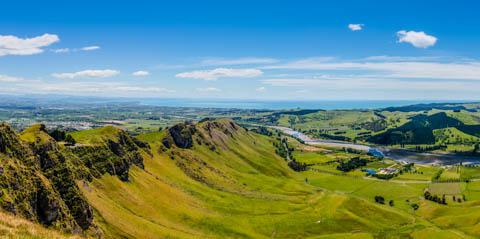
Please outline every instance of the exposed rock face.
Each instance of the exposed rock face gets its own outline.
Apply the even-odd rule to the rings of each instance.
[[[81,159],[93,177],[101,177],[103,174],[108,173],[112,175],[116,175],[123,181],[129,181],[128,173],[131,166],[134,165],[144,169],[143,158],[139,150],[141,150],[133,139],[125,131],[120,131],[115,139],[109,139],[105,141],[104,145],[85,146],[73,148],[73,153]]]
[[[10,157],[14,157],[23,158],[27,157],[28,151],[26,148],[19,139],[14,130],[9,126],[5,124],[0,124],[0,153]]]
[[[197,124],[193,124],[189,122],[178,124],[168,129],[168,135],[162,140],[162,144],[167,148],[170,148],[174,145],[179,148],[187,149],[192,147],[194,145],[194,141],[200,145],[204,144],[210,147],[215,152],[215,145],[225,147],[225,141],[229,138],[233,138],[238,131],[245,130],[230,119],[211,119],[207,118],[202,120]]]
[[[54,139],[49,136],[44,127],[40,127],[36,132],[27,132],[36,138],[34,142],[30,144],[33,151],[40,161],[40,167],[42,172],[52,184],[53,188],[58,192],[68,209],[70,214],[75,220],[78,225],[84,230],[91,226],[93,219],[93,213],[92,209],[86,200],[75,182],[75,178],[73,172],[74,168],[67,168],[67,160],[60,150],[58,145]]]
[[[50,174],[42,170],[42,165],[53,165],[49,163],[42,163],[40,156],[35,154],[34,150],[21,140],[19,136],[8,125],[0,125],[0,135],[1,143],[0,150],[0,165],[2,169],[0,176],[0,187],[2,192],[0,198],[0,205],[3,209],[23,216],[29,219],[43,223],[45,225],[52,225],[67,231],[73,232],[79,230],[79,226],[73,218],[67,205],[51,179],[55,174],[47,175]],[[51,149],[50,145],[44,149]],[[32,141],[38,140],[32,137]]]
[[[194,125],[190,123],[181,123],[183,124],[178,124],[172,127],[168,130],[171,137],[172,137],[173,141],[177,147],[182,148],[191,148],[193,145],[193,135],[196,131],[195,125]]]
[[[232,179],[229,178],[203,158],[196,155],[195,150],[190,150],[193,146],[198,147],[205,147],[212,151],[219,152],[223,149],[227,149],[231,143],[240,132],[246,133],[244,129],[229,119],[205,119],[196,124],[188,123],[178,124],[170,128],[166,137],[162,139],[162,144],[169,150],[170,158],[174,160],[176,165],[189,177],[197,181],[205,184],[211,187],[221,188],[221,183],[233,183]]]
[[[77,185],[77,180],[91,180],[95,177],[100,177],[105,173],[116,175],[123,181],[128,181],[129,168],[133,165],[144,168],[141,147],[149,150],[149,145],[133,138],[126,132],[118,130],[113,137],[106,139],[102,144],[68,148],[62,147],[50,136],[43,125],[35,125],[18,134],[8,125],[0,124],[0,207],[7,211],[21,215],[31,220],[69,232],[79,232],[95,228],[93,210]]]
[[[36,125],[18,134],[9,126],[0,123],[0,207],[7,211],[21,215],[31,220],[70,232],[80,232],[96,228],[94,221],[93,210],[77,185],[78,180],[90,181],[95,177],[99,178],[106,173],[117,176],[124,181],[129,181],[128,172],[133,165],[144,168],[143,159],[150,154],[150,145],[134,138],[124,131],[117,129],[109,129],[107,134],[101,134],[98,140],[90,144],[79,144],[75,146],[67,147],[58,144],[47,132],[44,126]],[[168,135],[161,140],[164,147],[169,148],[171,157],[176,160],[176,165],[182,169],[188,176],[196,180],[212,186],[216,185],[216,180],[229,181],[227,177],[200,157],[195,156],[194,151],[188,150],[196,144],[216,152],[217,147],[227,147],[229,138],[234,138],[242,128],[229,120],[206,120],[198,124],[187,123],[179,124],[168,129]]]

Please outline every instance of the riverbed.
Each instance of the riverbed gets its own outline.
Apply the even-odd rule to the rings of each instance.
[[[384,154],[388,158],[401,162],[431,165],[452,165],[461,163],[465,165],[470,164],[480,164],[480,157],[454,154],[448,153],[443,154],[437,153],[421,153],[408,150],[385,147],[386,146],[372,146],[341,141],[316,139],[287,127],[274,126],[271,127],[281,131],[284,133],[301,140],[306,144],[313,145],[337,148],[347,148],[364,151],[366,152],[373,148],[378,150]]]

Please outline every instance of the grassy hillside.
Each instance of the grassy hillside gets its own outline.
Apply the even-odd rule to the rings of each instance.
[[[166,237],[185,238],[197,237],[276,238],[335,236],[339,238],[350,237],[361,238],[406,236],[433,235],[440,233],[441,229],[422,219],[417,218],[408,211],[409,205],[401,203],[399,208],[376,204],[371,200],[379,188],[396,200],[417,199],[422,190],[422,185],[403,186],[386,182],[373,187],[368,191],[360,192],[359,189],[375,181],[352,181],[348,178],[327,178],[322,174],[305,173],[301,174],[292,171],[284,160],[275,154],[273,143],[275,139],[249,132],[227,120],[201,122],[196,126],[185,125],[176,129],[182,137],[191,138],[193,143],[190,147],[177,147],[173,141],[169,131],[142,134],[137,138],[150,144],[152,156],[144,160],[145,169],[134,166],[130,172],[130,179],[127,184],[116,177],[106,175],[82,186],[82,190],[96,210],[99,224],[108,236],[120,236],[150,238]],[[357,188],[348,189],[343,186]],[[450,235],[450,231],[443,234]]]
[[[72,146],[57,144],[40,125],[24,131],[19,138],[14,132],[0,134],[2,141],[13,141],[6,147],[0,147],[2,167],[6,168],[5,162],[15,162],[25,152],[31,157],[47,160],[49,167],[40,165],[32,172],[26,169],[25,173],[39,173],[52,190],[51,194],[57,199],[66,219],[56,218],[58,222],[82,225],[81,215],[94,215],[87,229],[81,228],[89,236],[109,238],[392,238],[468,238],[480,236],[476,223],[479,212],[476,207],[479,197],[476,184],[460,183],[456,197],[465,194],[467,202],[452,202],[445,206],[421,198],[425,189],[429,188],[436,193],[443,193],[447,188],[429,181],[438,172],[433,168],[415,168],[422,174],[405,174],[389,181],[364,177],[360,170],[344,173],[336,173],[335,167],[328,169],[322,164],[359,156],[353,153],[321,149],[292,142],[295,149],[293,155],[298,161],[312,164],[326,170],[295,172],[289,167],[285,159],[275,153],[279,140],[278,136],[265,136],[246,130],[229,119],[205,120],[195,124],[183,123],[158,132],[145,133],[134,138],[124,131],[110,127],[77,132],[72,134],[77,144]],[[475,168],[448,170],[439,171],[438,177],[451,178],[454,173],[457,178],[474,179],[480,174]],[[372,161],[367,165],[374,168],[389,167],[394,163],[387,161]],[[81,214],[75,205],[81,205],[91,207],[91,213]],[[47,224],[33,217],[29,219],[53,228],[63,229],[57,225]],[[385,204],[375,203],[375,196],[381,196],[386,200]],[[10,234],[21,236],[26,233],[23,229]],[[14,190],[8,190],[8,194],[3,195],[2,200],[6,199],[5,195],[13,195]],[[23,205],[18,201],[11,201],[12,205]],[[457,211],[463,212],[469,216],[456,215]],[[87,204],[77,203],[82,201],[75,201],[84,198]],[[417,211],[412,205],[420,205]]]
[[[83,237],[76,235],[70,235],[64,234],[55,230],[47,229],[43,226],[38,224],[33,223],[25,219],[0,211],[0,237],[3,238],[20,239],[18,238],[27,239],[79,239]]]

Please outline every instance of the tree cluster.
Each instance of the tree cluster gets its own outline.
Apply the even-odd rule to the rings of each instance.
[[[432,195],[427,189],[424,193],[424,198],[431,201],[441,204],[445,205],[447,204],[445,195],[444,195],[441,197],[440,197],[436,195]]]
[[[348,172],[357,168],[368,165],[367,164],[367,160],[359,157],[356,157],[352,158],[346,162],[340,162],[340,163],[337,167],[337,169],[344,172]]]

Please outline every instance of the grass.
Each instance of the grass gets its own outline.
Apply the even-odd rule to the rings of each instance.
[[[42,126],[39,124],[35,124],[37,125],[32,125],[31,127],[27,128],[23,131],[21,132],[20,137],[23,140],[30,143],[34,143],[37,139],[40,143],[45,143],[49,142],[50,138],[50,136],[42,131]]]
[[[337,133],[337,134],[352,138],[356,137],[358,133],[367,131],[363,129],[354,129],[356,125],[363,123],[372,121],[379,118],[371,111],[363,111],[341,110],[335,110],[333,111],[321,111],[301,116],[283,115],[278,121],[278,125],[304,130],[318,129],[325,130],[330,134]]]
[[[452,166],[442,170],[442,171],[438,179],[440,181],[456,181],[460,179],[461,175],[460,176],[461,168],[457,166]]]
[[[83,191],[98,213],[98,217],[102,228],[110,235],[128,235],[141,238],[176,237],[181,238],[204,237],[271,238],[314,237],[320,238],[332,234],[337,237],[368,238],[396,235],[400,229],[406,236],[414,231],[411,226],[415,219],[407,210],[408,205],[403,205],[405,200],[418,198],[424,185],[405,185],[356,177],[339,176],[310,172],[296,173],[287,167],[285,160],[275,154],[271,138],[241,131],[229,139],[214,133],[219,150],[213,151],[205,145],[195,145],[193,149],[162,152],[159,148],[163,133],[157,132],[142,135],[138,138],[151,144],[153,157],[145,160],[145,170],[134,167],[130,172],[130,183],[121,182],[117,177],[107,176],[95,180],[87,186],[82,186]],[[395,200],[398,206],[377,205],[373,201],[373,197],[380,193],[390,200]],[[180,165],[188,159],[190,169],[202,180],[193,180]],[[303,154],[303,160],[316,160],[324,154]],[[169,156],[170,152],[175,155],[173,161]]]
[[[107,127],[103,127],[94,129],[78,131],[71,133],[72,136],[78,144],[91,145],[102,144],[104,143],[106,139],[113,139],[117,136],[120,129],[113,126],[105,126]]]
[[[429,190],[432,195],[440,195],[438,196],[445,195],[461,195],[462,191],[462,184],[460,183],[431,183],[429,186]]]
[[[62,239],[66,238],[77,239],[83,238],[82,237],[63,234],[56,231],[47,229],[40,225],[33,223],[29,221],[2,211],[0,211],[0,238],[17,239]]]
[[[334,160],[351,158],[358,155],[349,153],[312,148],[293,142],[295,147],[294,156],[298,161],[314,164],[313,168],[321,169],[321,172],[308,171],[295,172],[288,167],[286,161],[275,154],[274,139],[238,129],[231,136],[226,133],[230,127],[228,121],[218,120],[220,128],[209,131],[205,128],[207,123],[200,123],[196,132],[205,136],[194,138],[195,145],[190,149],[162,149],[162,139],[167,135],[165,131],[140,134],[137,138],[150,144],[150,156],[145,152],[144,169],[133,166],[129,173],[129,182],[121,182],[117,176],[105,175],[89,183],[77,182],[80,188],[95,210],[95,221],[104,232],[106,237],[149,238],[354,238],[464,238],[480,236],[478,222],[480,215],[480,182],[460,183],[427,183],[440,169],[436,167],[414,165],[417,173],[405,173],[389,181],[366,177],[359,169],[342,175],[336,168],[336,163],[324,164]],[[118,135],[119,129],[107,127],[73,133],[74,138],[81,144],[99,144]],[[466,195],[466,202],[441,205],[421,199],[425,188],[439,194]],[[475,178],[480,174],[476,169],[459,167],[441,170],[440,178],[464,177]],[[396,162],[388,160],[372,161],[365,168],[381,168],[391,166]],[[375,203],[375,195],[384,197],[386,204]],[[420,205],[419,210],[413,211],[412,204]],[[216,149],[212,150],[209,144],[216,144]]]
[[[443,145],[468,145],[472,147],[471,145],[476,142],[480,142],[480,138],[467,134],[455,128],[451,127],[448,128],[438,129],[437,129],[433,131],[433,133],[435,137],[436,144]]]

